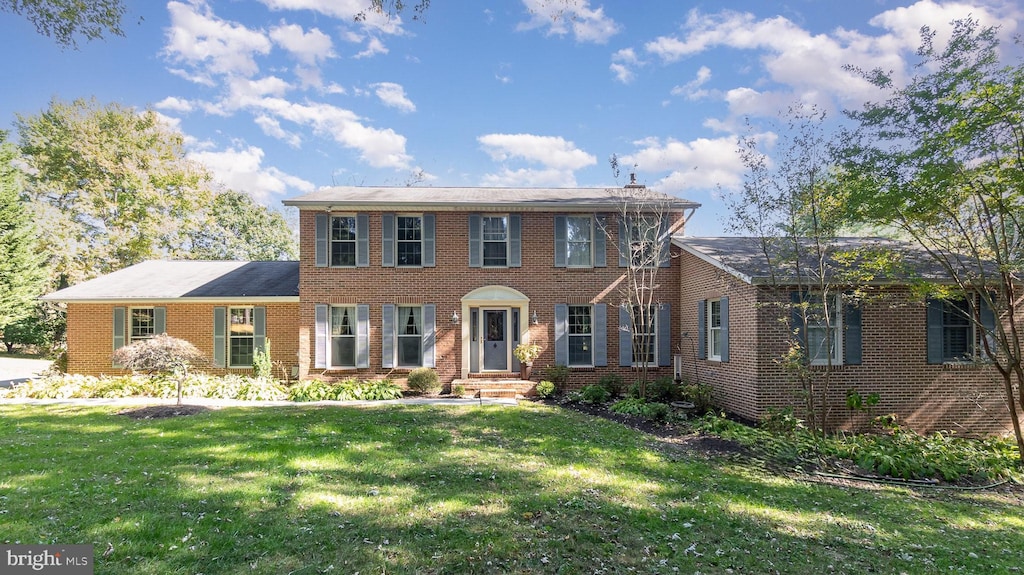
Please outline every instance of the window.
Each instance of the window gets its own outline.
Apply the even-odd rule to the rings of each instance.
[[[967,299],[942,301],[942,349],[943,361],[947,362],[968,361],[973,357],[975,337],[972,323],[969,318],[971,311]]]
[[[412,307],[399,306],[397,309],[396,326],[398,353],[398,367],[418,367],[422,365],[422,341],[423,331],[422,308],[418,306]]]
[[[396,244],[397,266],[417,267],[422,265],[423,247],[423,216],[396,216]]]
[[[657,339],[657,311],[655,306],[634,306],[632,322],[632,347],[633,351],[632,360],[632,365],[640,365],[644,363],[651,365],[658,365],[656,361]]]
[[[156,324],[155,319],[155,308],[132,308],[130,311],[130,343],[152,338],[156,334],[155,331]]]
[[[591,216],[567,216],[566,221],[566,230],[567,266],[572,267],[592,267],[593,263],[592,252],[593,227]]]
[[[356,267],[357,235],[356,216],[335,216],[331,218],[330,243],[330,265],[338,267]]]
[[[722,361],[722,303],[720,299],[716,299],[707,301],[707,331],[708,353],[708,360]]]
[[[568,366],[590,366],[594,365],[593,355],[594,341],[592,306],[583,306],[569,305],[568,310]]]
[[[508,263],[508,216],[483,216],[482,221],[483,267],[506,267]]]
[[[661,242],[659,242],[660,218],[652,215],[631,218],[629,225],[629,251],[633,267],[656,267],[660,264],[661,248]]]
[[[806,316],[806,336],[807,354],[811,365],[838,365],[842,364],[841,340],[842,330],[840,308],[840,299],[838,295],[828,297],[828,310],[821,295],[810,295],[807,301]],[[826,324],[826,310],[828,319]]]
[[[242,307],[240,308],[229,308],[228,312],[230,332],[228,345],[229,355],[229,367],[237,368],[252,367],[253,359],[255,343],[254,320],[254,309],[250,307]]]
[[[352,306],[331,306],[330,327],[330,367],[356,367],[356,308]]]

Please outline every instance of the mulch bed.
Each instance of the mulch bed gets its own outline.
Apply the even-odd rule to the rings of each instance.
[[[156,419],[183,416],[193,415],[206,412],[212,410],[209,407],[197,405],[158,405],[127,409],[118,412],[118,415],[123,415],[132,419]]]

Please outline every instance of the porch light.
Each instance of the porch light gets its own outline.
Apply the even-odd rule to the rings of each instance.
[[[452,315],[450,320],[452,324],[458,324],[459,322],[459,316],[457,312],[458,311],[453,311]]]
[[[532,324],[537,325],[539,322],[538,316],[536,310],[533,310],[531,317]]]

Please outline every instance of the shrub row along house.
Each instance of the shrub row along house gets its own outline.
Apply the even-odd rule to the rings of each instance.
[[[416,367],[435,368],[443,382],[463,384],[467,390],[510,389],[529,394],[534,383],[518,380],[519,364],[512,352],[518,343],[534,343],[542,349],[535,366],[568,365],[572,386],[582,386],[614,372],[630,383],[643,363],[650,377],[677,377],[711,384],[717,406],[754,420],[774,408],[799,405],[799,387],[778,362],[794,332],[765,302],[786,298],[790,290],[766,283],[759,270],[755,245],[735,238],[687,238],[682,227],[700,204],[630,185],[622,189],[587,188],[553,189],[334,187],[284,201],[300,210],[300,262],[149,261],[49,294],[43,299],[67,303],[68,372],[99,375],[121,372],[110,356],[119,347],[161,332],[188,340],[211,357],[215,373],[251,370],[254,352],[272,340],[271,356],[283,376],[293,378],[400,378]],[[878,412],[896,412],[903,422],[920,430],[957,429],[980,433],[1004,433],[1008,418],[994,371],[972,359],[980,335],[955,323],[941,308],[914,301],[908,290],[899,291],[894,300],[840,305],[829,335],[808,327],[809,340],[835,339],[828,345],[835,382],[829,400],[838,426],[860,425],[864,416],[846,410],[846,390],[879,394]],[[657,268],[656,280],[642,287],[647,300],[627,298],[631,268]],[[637,253],[655,246],[656,262],[638,262]]]

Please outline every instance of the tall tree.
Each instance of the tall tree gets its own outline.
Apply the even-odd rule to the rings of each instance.
[[[997,30],[966,19],[954,22],[952,35],[946,47],[935,46],[935,32],[922,27],[919,72],[903,87],[895,86],[889,76],[881,70],[859,71],[886,94],[885,101],[866,103],[862,109],[847,113],[857,124],[857,132],[846,135],[845,177],[856,186],[849,204],[861,219],[881,221],[896,226],[922,246],[945,271],[953,284],[938,291],[973,329],[969,349],[977,360],[992,363],[1002,376],[1008,410],[1023,463],[1024,445],[1019,414],[1024,410],[1024,331],[1020,322],[1021,274],[1024,263],[1024,63],[1001,65]],[[988,310],[993,311],[996,321],[989,321]]]
[[[49,255],[54,284],[74,283],[155,257],[182,257],[188,250],[186,232],[195,221],[195,217],[213,198],[208,185],[210,178],[206,168],[186,159],[182,135],[162,122],[154,111],[139,111],[114,103],[101,105],[94,100],[76,100],[70,103],[54,99],[47,110],[36,116],[17,116],[21,150],[28,168],[26,189],[40,228],[43,251]]]
[[[81,36],[88,40],[102,39],[105,34],[125,36],[121,26],[121,20],[126,10],[122,0],[0,0],[0,11],[8,12],[23,16],[35,26],[38,33],[51,38],[64,48],[77,48],[77,37]]]
[[[266,207],[255,202],[248,194],[232,191],[224,191],[216,195],[206,212],[205,224],[197,227],[188,233],[191,237],[191,249],[188,257],[198,259],[253,260],[257,261],[298,259],[297,243],[293,233],[281,212]]]
[[[42,267],[43,258],[36,240],[37,232],[21,194],[20,174],[13,164],[17,156],[16,147],[6,141],[6,134],[0,131],[0,332],[35,313],[35,299],[45,290],[46,270]]]

